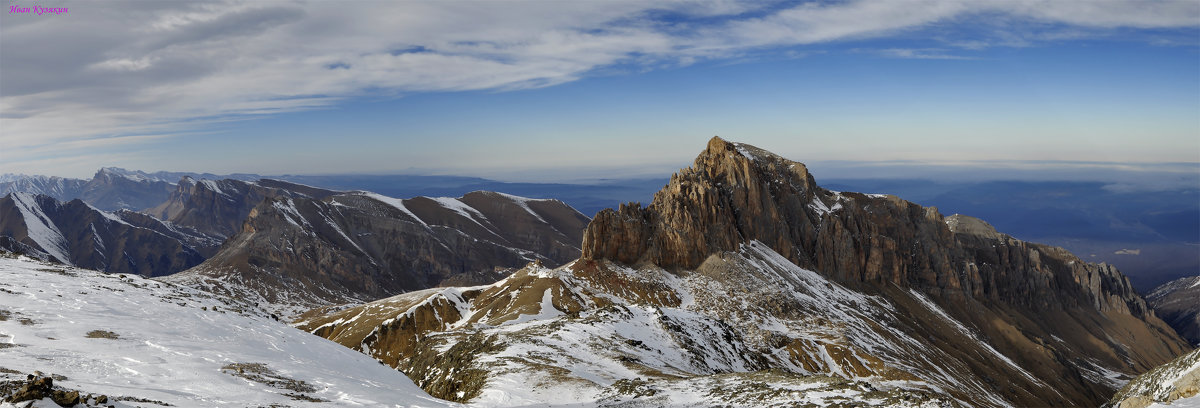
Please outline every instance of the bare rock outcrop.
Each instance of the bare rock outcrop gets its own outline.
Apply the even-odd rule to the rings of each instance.
[[[1091,379],[1094,375],[1064,361],[1088,360],[1136,374],[1167,361],[1191,348],[1152,312],[1124,275],[1109,265],[1088,263],[1060,248],[1020,241],[998,232],[984,221],[958,216],[944,217],[933,207],[923,207],[894,196],[830,191],[818,186],[805,166],[749,145],[733,143],[714,137],[689,168],[680,170],[647,206],[632,204],[599,213],[584,233],[582,261],[607,259],[631,266],[651,264],[673,271],[693,270],[711,255],[735,250],[741,245],[759,241],[798,266],[815,271],[851,288],[887,296],[897,289],[922,292],[987,337],[993,346],[1042,378],[1061,379],[1060,390],[1045,389],[1024,403],[1096,405],[1106,400],[1115,385]],[[1060,347],[1042,347],[1050,338],[1066,344]]]

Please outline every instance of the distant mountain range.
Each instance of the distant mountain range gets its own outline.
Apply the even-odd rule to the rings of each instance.
[[[215,179],[220,178],[232,178],[244,180],[257,180],[258,176],[246,175],[220,176],[209,174],[166,172],[147,173],[140,171],[133,171],[112,167],[99,169],[90,180],[55,177],[6,174],[0,177],[0,196],[15,192],[45,195],[64,202],[79,199],[99,209],[108,211],[125,210],[139,211],[162,203],[175,188],[174,184],[183,177]]]
[[[1120,267],[1143,294],[1170,280],[1194,274],[1200,267],[1200,186],[1159,191],[1133,191],[1098,182],[993,181],[975,182],[947,182],[901,179],[841,179],[833,177],[824,184],[835,191],[859,191],[893,194],[927,206],[934,206],[946,214],[966,214],[981,218],[1019,239],[1061,246],[1092,262],[1104,262]],[[218,175],[205,173],[167,172],[148,173],[109,167],[102,169],[90,180],[38,176],[0,175],[0,196],[14,191],[48,195],[64,202],[79,198],[102,210],[146,210],[165,202],[175,193],[180,179],[254,181],[266,178],[335,191],[370,191],[391,197],[440,196],[458,197],[473,191],[497,191],[524,197],[558,199],[590,216],[606,208],[616,208],[621,202],[646,202],[666,183],[666,179],[623,179],[582,183],[511,183],[472,177],[411,175],[285,175],[265,177],[253,174]]]
[[[531,198],[547,198],[561,200],[589,216],[605,208],[614,207],[623,202],[646,200],[665,183],[665,179],[622,179],[584,183],[523,183],[505,182],[472,177],[409,175],[294,175],[264,176],[253,174],[218,175],[209,173],[161,172],[149,173],[112,167],[101,168],[91,180],[46,176],[11,174],[0,175],[0,195],[16,192],[48,195],[64,202],[79,198],[100,209],[111,211],[123,209],[139,211],[159,205],[175,192],[175,186],[184,177],[194,180],[233,180],[247,182],[265,179],[284,181],[336,191],[370,191],[392,197],[437,196],[458,196],[475,191],[494,191]]]

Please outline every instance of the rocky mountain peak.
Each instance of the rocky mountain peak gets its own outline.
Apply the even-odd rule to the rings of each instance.
[[[605,210],[598,214],[585,233],[583,251],[584,259],[610,259],[627,264],[649,262],[667,268],[691,269],[700,265],[709,255],[717,252],[735,250],[739,244],[755,240],[766,243],[797,263],[803,262],[795,245],[801,237],[812,233],[820,221],[820,213],[837,204],[833,193],[819,188],[803,164],[791,161],[750,145],[733,143],[714,136],[692,165],[673,175],[667,186],[657,193],[647,208],[639,204],[623,205],[617,210]]]
[[[1083,355],[1104,356],[1101,363],[1135,372],[1176,356],[1187,344],[1151,312],[1124,275],[1109,265],[1088,263],[1060,248],[1020,241],[1001,233],[982,220],[960,215],[944,217],[934,208],[921,206],[890,195],[830,191],[819,187],[804,166],[752,146],[712,138],[691,167],[680,170],[646,207],[636,202],[598,213],[584,233],[581,266],[592,260],[608,260],[637,268],[661,268],[671,271],[698,270],[709,258],[754,245],[764,245],[799,267],[816,272],[846,286],[871,293],[886,293],[898,288],[924,294],[995,339],[1009,334],[988,324],[999,316],[993,309],[1026,316],[1009,324],[1034,335],[1033,340],[1017,338],[998,343],[997,349],[1017,355],[1027,364],[1036,364],[1047,356],[1023,356],[1036,338],[1062,338],[1076,344]],[[1087,315],[1080,325],[1099,332],[1118,325],[1137,327],[1138,335],[1116,336],[1119,342],[1139,345],[1136,357],[1111,341],[1096,343],[1066,331],[1040,326],[1047,313]]]

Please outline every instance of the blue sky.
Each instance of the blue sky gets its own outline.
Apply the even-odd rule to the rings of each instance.
[[[859,176],[871,176],[871,164],[987,167],[1055,171],[1085,168],[1195,172],[1200,166],[1200,2],[978,1],[784,3],[692,2],[373,2],[53,3],[71,10],[57,17],[0,14],[0,172],[87,177],[101,165],[153,170],[286,174],[343,173],[434,173],[540,181],[667,174],[688,164],[711,135],[754,144],[819,168],[859,167]]]

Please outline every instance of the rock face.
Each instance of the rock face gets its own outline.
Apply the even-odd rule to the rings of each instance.
[[[252,209],[267,198],[294,197],[324,198],[336,192],[274,180],[265,179],[254,182],[250,182],[233,179],[211,180],[198,180],[185,176],[177,184],[176,188],[166,200],[144,212],[165,221],[175,224],[189,227],[224,240],[240,231],[243,223]]]
[[[1124,276],[1110,266],[1087,263],[1059,248],[1023,242],[995,232],[979,220],[943,217],[935,208],[925,208],[895,197],[832,192],[818,187],[804,166],[754,147],[713,138],[691,167],[679,171],[647,207],[632,205],[600,212],[585,231],[582,260],[608,259],[630,266],[653,265],[672,270],[693,270],[711,255],[733,250],[748,242],[759,241],[798,266],[818,272],[842,284],[869,293],[886,293],[894,288],[912,289],[927,295],[982,336],[994,348],[1048,383],[1030,386],[1028,394],[1011,396],[1010,402],[1019,405],[1095,405],[1107,400],[1115,384],[1099,381],[1077,362],[1093,360],[1101,367],[1123,373],[1139,373],[1171,359],[1189,347],[1153,313]],[[980,375],[988,362],[967,362]]]
[[[181,271],[197,265],[216,249],[220,241],[194,230],[161,222],[146,215],[127,211],[112,213],[101,211],[78,199],[63,203],[49,196],[13,193],[0,198],[0,243],[5,249],[39,258],[107,272],[136,274],[144,276],[161,276]]]
[[[472,277],[494,275],[496,268],[514,268],[535,260],[557,265],[579,257],[578,242],[589,219],[557,200],[534,200],[488,192],[473,192],[458,198],[417,198],[398,200],[370,193],[356,192],[329,196],[322,199],[282,197],[269,198],[250,211],[239,233],[232,236],[210,260],[170,280],[260,300],[286,315],[316,306],[376,299],[404,292],[437,286],[444,281],[472,281]]]
[[[1200,276],[1192,276],[1169,282],[1154,289],[1146,298],[1155,313],[1159,316],[1193,345],[1200,345]]]

